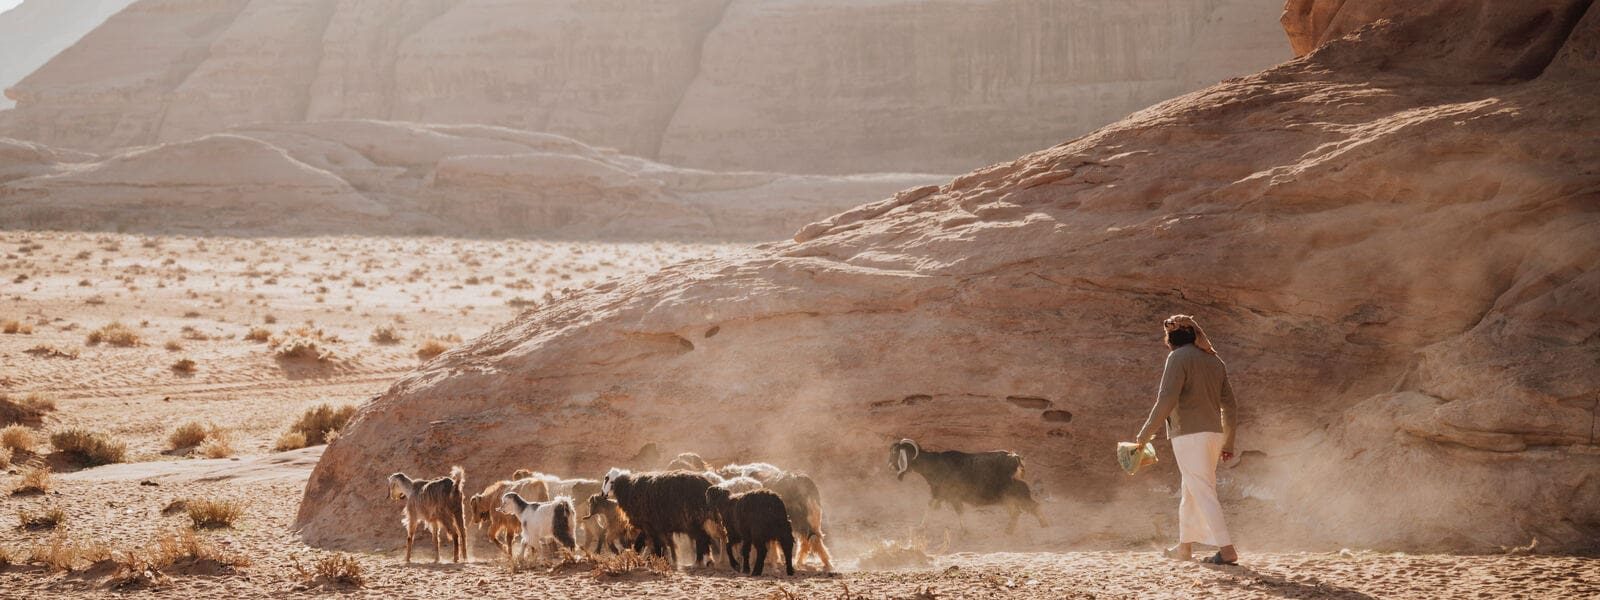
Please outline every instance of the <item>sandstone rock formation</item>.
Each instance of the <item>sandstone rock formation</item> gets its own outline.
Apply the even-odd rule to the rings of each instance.
[[[0,117],[0,135],[97,152],[130,146],[181,141],[253,123],[362,119],[493,125],[556,133],[634,155],[697,168],[802,173],[959,172],[1076,136],[1159,100],[1290,58],[1263,0],[1141,0],[1122,2],[987,0],[804,1],[692,0],[647,3],[585,0],[141,0],[7,93],[19,108]]]
[[[70,46],[113,14],[128,6],[134,0],[75,0],[68,2],[57,0],[28,0],[12,9],[0,14],[0,90],[4,90],[38,68],[64,49]],[[0,95],[0,110],[9,108],[15,103]]]
[[[933,175],[802,176],[754,172],[721,173],[677,168],[591,146],[564,137],[486,126],[448,126],[369,121],[345,121],[251,126],[172,143],[139,148],[104,158],[0,138],[0,223],[13,228],[245,234],[436,234],[589,238],[766,240],[781,237],[802,224],[853,205],[860,199],[943,179]]]
[[[1290,63],[1171,100],[1066,144],[848,211],[738,257],[689,263],[549,304],[437,358],[368,403],[321,461],[308,484],[297,524],[304,539],[319,546],[394,546],[400,538],[378,482],[390,471],[441,473],[458,463],[482,481],[522,466],[593,476],[612,465],[659,466],[648,454],[693,450],[717,458],[779,461],[817,474],[838,522],[893,530],[917,520],[925,490],[889,476],[885,449],[907,435],[931,447],[1020,450],[1057,524],[1042,535],[1049,544],[1169,537],[1177,483],[1169,455],[1153,474],[1128,479],[1114,464],[1112,445],[1133,435],[1150,405],[1163,354],[1158,320],[1171,313],[1196,313],[1227,360],[1243,402],[1242,465],[1222,475],[1237,539],[1249,547],[1489,549],[1540,540],[1539,549],[1593,548],[1600,535],[1600,367],[1600,135],[1599,9],[1569,1],[1389,4],[1380,18]],[[1123,515],[1117,526],[1090,526],[1105,511]],[[1167,528],[1128,522],[1142,512]],[[863,535],[840,524],[833,535]]]

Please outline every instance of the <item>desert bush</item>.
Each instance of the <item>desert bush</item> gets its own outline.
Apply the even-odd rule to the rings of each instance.
[[[142,339],[139,333],[129,327],[118,322],[112,322],[96,330],[90,332],[85,340],[88,345],[96,345],[103,342],[114,346],[129,347],[140,345]]]
[[[68,456],[78,463],[88,466],[95,466],[125,461],[127,447],[126,443],[115,440],[106,433],[79,428],[70,428],[53,433],[50,438],[52,446],[58,451]]]
[[[95,563],[110,559],[112,555],[111,550],[103,541],[95,540],[82,542],[69,539],[64,533],[59,532],[46,540],[37,542],[29,552],[30,562],[39,564],[54,572],[70,572],[80,563]]]
[[[61,527],[65,524],[67,516],[61,508],[51,508],[35,512],[24,507],[18,511],[18,529],[30,531],[53,530]]]
[[[339,432],[346,426],[356,411],[356,406],[348,405],[335,408],[327,404],[322,404],[304,412],[289,429],[289,433],[298,433],[304,437],[304,446],[312,446],[324,444],[329,442],[328,432]]]
[[[245,334],[244,339],[248,341],[257,342],[265,342],[269,340],[271,336],[271,332],[264,328],[252,328]]]
[[[144,587],[161,587],[170,583],[169,571],[179,567],[194,566],[205,563],[230,569],[249,566],[250,562],[246,556],[223,549],[197,535],[194,531],[186,529],[173,529],[158,533],[152,541],[140,548],[123,552],[121,557],[116,558],[117,569],[108,582],[113,588]]]
[[[202,456],[213,459],[230,457],[234,455],[235,451],[231,444],[231,436],[221,429],[217,429],[196,449]]]
[[[0,469],[9,469],[12,463],[14,452],[10,447],[0,446]]]
[[[16,320],[7,320],[0,324],[0,331],[6,334],[19,334],[28,335],[33,333],[33,326]]]
[[[426,339],[417,347],[416,354],[421,360],[429,360],[439,355],[448,350],[452,346],[447,342],[437,338],[431,338]]]
[[[191,374],[197,371],[197,364],[193,359],[183,358],[173,363],[170,367],[174,372],[182,374]]]
[[[5,546],[0,546],[0,571],[15,564],[21,563],[23,558],[21,554],[13,549]]]
[[[20,424],[13,424],[0,429],[0,447],[19,453],[33,453],[38,441],[32,429]]]
[[[392,325],[381,325],[376,328],[370,337],[371,342],[382,344],[395,344],[401,342],[403,338],[400,334],[397,328]]]
[[[653,554],[640,554],[630,549],[618,554],[604,554],[590,557],[589,561],[593,563],[591,574],[596,577],[620,577],[636,573],[645,573],[661,576],[669,575],[675,570],[667,559]]]
[[[313,561],[309,567],[301,564],[297,558],[291,557],[291,564],[304,586],[321,586],[325,585],[357,587],[363,587],[366,583],[363,567],[353,556],[339,553],[324,556]]]
[[[42,422],[44,415],[55,410],[56,406],[53,401],[39,394],[35,393],[19,399],[0,392],[0,424],[37,424]]]
[[[178,352],[183,350],[184,348],[183,344],[177,340],[168,340],[163,346],[165,350],[173,352]]]
[[[297,431],[287,431],[278,437],[274,444],[274,451],[281,452],[303,448],[307,446],[307,440],[305,435]]]
[[[272,344],[275,358],[286,360],[307,360],[321,363],[330,362],[336,359],[336,355],[332,350],[321,345],[317,340],[305,337],[294,336],[279,340],[275,340]]]
[[[47,493],[52,486],[51,470],[49,466],[35,459],[22,466],[19,472],[20,477],[18,482],[10,492],[14,495],[41,494]]]
[[[188,499],[186,507],[186,512],[194,528],[220,528],[231,527],[242,515],[244,510],[242,505],[236,501],[224,499]]]
[[[210,427],[197,421],[189,421],[179,426],[168,436],[169,448],[175,450],[197,447],[206,440],[210,432],[214,427]]]

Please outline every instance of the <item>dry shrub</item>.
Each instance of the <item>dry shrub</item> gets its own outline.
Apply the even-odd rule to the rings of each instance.
[[[7,320],[0,324],[0,331],[6,334],[19,334],[28,335],[33,333],[33,329],[31,325],[12,319],[14,320]]]
[[[140,548],[125,551],[115,560],[117,569],[108,582],[113,588],[146,587],[162,587],[170,583],[170,574],[186,571],[195,571],[213,575],[247,566],[251,563],[246,556],[223,549],[204,539],[191,530],[179,529],[165,531],[156,535],[152,542]]]
[[[22,562],[22,555],[14,549],[0,545],[0,570]]]
[[[78,350],[63,350],[47,344],[40,344],[24,351],[25,353],[43,358],[60,358],[75,359],[79,357]]]
[[[210,437],[198,447],[197,451],[206,458],[217,459],[230,457],[234,455],[235,451],[231,444],[231,437],[225,430],[217,429],[212,431]]]
[[[29,424],[36,425],[42,422],[44,415],[56,409],[55,401],[36,393],[20,399],[15,398],[0,392],[0,424]]]
[[[59,508],[52,508],[38,512],[24,508],[18,510],[18,529],[31,531],[52,530],[60,528],[65,524],[66,518],[65,512]]]
[[[171,370],[180,374],[192,374],[197,371],[197,364],[194,360],[187,358],[177,360],[170,366]]]
[[[382,325],[377,327],[371,335],[370,340],[375,343],[388,345],[389,344],[397,344],[403,340],[397,328],[391,325]]]
[[[306,437],[303,433],[296,431],[287,431],[278,437],[274,444],[274,451],[281,452],[304,448],[308,445]]]
[[[245,334],[244,339],[248,341],[257,342],[267,342],[271,336],[271,332],[264,328],[252,328]]]
[[[14,495],[20,495],[43,494],[48,492],[52,486],[51,471],[49,466],[36,459],[22,466],[19,472],[20,477],[18,482],[11,492]]]
[[[10,447],[0,446],[0,469],[9,469],[12,463],[14,452]]]
[[[320,557],[312,562],[309,568],[301,564],[298,558],[291,556],[291,565],[302,582],[301,589],[326,586],[341,587],[363,587],[367,583],[363,568],[354,556],[337,553]]]
[[[236,501],[224,499],[188,499],[186,506],[186,512],[194,527],[198,529],[215,528],[229,528],[243,515],[244,507]]]
[[[13,424],[0,429],[0,446],[17,453],[33,453],[38,441],[32,429],[19,424]]]
[[[129,327],[118,322],[113,322],[90,332],[85,340],[88,345],[96,345],[103,342],[114,346],[125,347],[138,346],[142,340],[140,334]]]
[[[163,346],[167,351],[176,352],[182,351],[184,347],[180,341],[176,340],[168,340]]]
[[[450,349],[452,343],[444,339],[429,337],[419,344],[416,351],[418,358],[424,360],[429,360],[437,356]]]
[[[53,433],[50,438],[52,446],[78,463],[87,466],[96,466],[121,462],[125,460],[127,447],[126,443],[115,440],[106,433],[79,428],[70,428]]]
[[[304,437],[304,446],[312,446],[330,443],[329,433],[342,431],[356,411],[355,405],[347,405],[335,408],[327,404],[322,404],[306,411],[290,428],[288,432],[299,433]]]
[[[59,532],[46,540],[35,543],[29,554],[29,562],[43,566],[54,572],[71,572],[79,563],[87,563],[91,564],[110,559],[112,555],[110,548],[102,541],[79,541],[70,539],[63,533]]]
[[[336,355],[332,350],[321,345],[318,340],[306,337],[293,336],[286,338],[273,340],[270,344],[274,351],[274,357],[283,360],[302,360],[323,363],[336,361]]]

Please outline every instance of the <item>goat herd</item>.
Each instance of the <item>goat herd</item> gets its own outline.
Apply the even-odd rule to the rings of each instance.
[[[713,554],[720,552],[735,571],[761,576],[771,546],[776,545],[788,576],[814,552],[825,571],[832,571],[831,557],[824,543],[821,495],[813,479],[804,473],[787,471],[768,463],[730,464],[715,470],[696,454],[684,452],[672,460],[663,471],[639,473],[613,467],[601,480],[572,479],[526,470],[514,471],[512,479],[494,482],[477,494],[466,497],[464,470],[455,466],[448,477],[419,481],[399,472],[388,477],[392,499],[405,499],[406,563],[410,558],[419,528],[427,528],[434,534],[436,562],[446,536],[454,542],[453,561],[466,560],[465,534],[469,522],[483,529],[508,559],[515,560],[553,545],[596,553],[646,550],[677,563],[674,535],[686,536],[693,544],[696,564],[713,565]],[[1021,512],[1027,512],[1046,525],[1024,477],[1023,458],[1012,452],[923,451],[916,443],[906,438],[890,446],[890,464],[902,480],[907,472],[921,473],[931,488],[930,510],[942,504],[961,514],[965,506],[1003,506],[1010,516],[1007,532],[1012,531]]]

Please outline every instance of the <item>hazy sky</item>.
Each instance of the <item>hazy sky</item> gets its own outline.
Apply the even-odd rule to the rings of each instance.
[[[0,12],[3,12],[12,8],[21,3],[22,0],[0,0]]]

